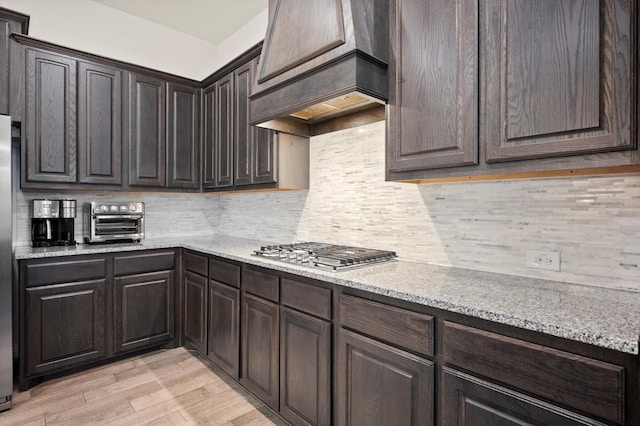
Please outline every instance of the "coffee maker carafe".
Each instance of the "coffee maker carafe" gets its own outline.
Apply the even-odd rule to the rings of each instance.
[[[48,200],[32,200],[32,247],[70,246],[76,244],[74,237],[75,220],[76,212],[76,200]]]

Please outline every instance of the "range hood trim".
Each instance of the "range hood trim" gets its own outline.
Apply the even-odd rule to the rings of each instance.
[[[374,102],[384,104],[388,101],[387,80],[387,64],[360,51],[353,51],[298,76],[294,79],[283,82],[261,92],[253,93],[249,96],[250,103],[249,120],[249,125],[258,125],[267,121],[285,117],[302,109],[343,96],[348,95],[355,92],[369,98]],[[284,98],[289,99],[297,99],[296,103],[289,102],[283,107],[279,101]],[[323,85],[322,92],[312,88],[317,85]],[[340,75],[340,80],[331,79],[331,75]],[[327,82],[335,87],[327,89]]]

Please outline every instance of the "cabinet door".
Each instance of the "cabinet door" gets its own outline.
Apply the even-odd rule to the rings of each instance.
[[[240,379],[241,383],[268,405],[276,411],[279,407],[279,324],[278,305],[247,293],[243,293],[242,310],[242,374]]]
[[[338,335],[337,352],[337,424],[342,425],[430,425],[434,424],[433,414],[434,382],[434,364],[410,353],[340,328]]]
[[[199,185],[199,101],[198,88],[169,83],[169,112],[168,117],[169,121],[168,150],[167,154],[168,160],[167,178],[169,187],[198,189]]]
[[[248,125],[249,106],[248,101],[257,67],[258,58],[255,58],[237,69],[234,73],[234,119],[235,131],[234,136],[235,186],[244,186],[254,184],[274,183],[276,181],[274,156],[275,142],[275,132],[268,129]]]
[[[519,393],[448,368],[444,366],[441,375],[441,393],[439,397],[439,412],[441,416],[440,424],[447,425],[491,426],[498,425],[547,425],[551,426],[600,425],[604,424]]]
[[[331,327],[330,322],[321,320],[281,306],[280,339],[280,414],[291,423],[297,425],[331,425]]]
[[[166,83],[159,79],[139,74],[130,74],[129,95],[128,101],[129,105],[129,186],[139,186],[164,187],[166,183]]]
[[[387,143],[388,168],[390,172],[408,171],[476,164],[478,160],[478,39],[479,35],[478,18],[478,0],[399,0],[390,7],[390,76],[389,119]]]
[[[67,283],[26,289],[25,311],[26,327],[25,332],[27,375],[49,372],[85,363],[105,357],[105,279],[73,283]]]
[[[115,314],[114,319],[115,351],[119,352],[141,348],[170,340],[174,337],[173,271],[164,271],[123,277],[114,279],[115,295]]]
[[[63,183],[76,182],[77,177],[76,164],[76,61],[63,56],[32,49],[26,49],[26,60],[27,79],[26,86],[26,148],[22,155],[26,161],[22,164],[26,169],[23,173],[27,182],[40,182]]]
[[[233,186],[234,169],[233,158],[234,136],[233,113],[233,72],[203,90],[204,103],[204,109],[203,113],[204,121],[203,129],[204,133],[203,142],[204,170],[203,189],[213,189]]]
[[[0,19],[0,114],[9,115],[9,98],[10,88],[9,77],[10,73],[9,62],[9,54],[10,50],[9,45],[9,37],[12,31],[11,21],[3,19]]]
[[[83,183],[108,184],[120,185],[122,181],[122,100],[121,71],[116,69],[86,62],[78,62],[78,159],[79,181]]]
[[[208,357],[221,368],[235,379],[239,379],[240,353],[240,329],[239,325],[240,317],[240,290],[210,279],[209,284],[209,332]]]
[[[184,310],[184,337],[194,348],[204,355],[206,354],[206,313],[207,291],[207,278],[185,270],[183,281],[185,303]]]
[[[482,103],[486,108],[481,128],[482,138],[487,144],[487,162],[571,155],[634,148],[637,142],[631,138],[632,107],[632,19],[630,2],[625,0],[613,0],[605,2],[576,0],[553,1],[505,0],[489,0],[484,8],[486,33],[483,91],[486,97]]]

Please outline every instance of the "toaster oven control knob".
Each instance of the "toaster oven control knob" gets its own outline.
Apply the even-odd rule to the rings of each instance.
[[[120,211],[124,213],[126,213],[128,211],[128,207],[125,205],[121,205],[120,207]]]

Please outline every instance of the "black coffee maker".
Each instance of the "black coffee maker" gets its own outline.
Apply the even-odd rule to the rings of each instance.
[[[32,200],[32,247],[71,246],[76,244],[74,236],[75,230],[76,200],[48,200]]]

